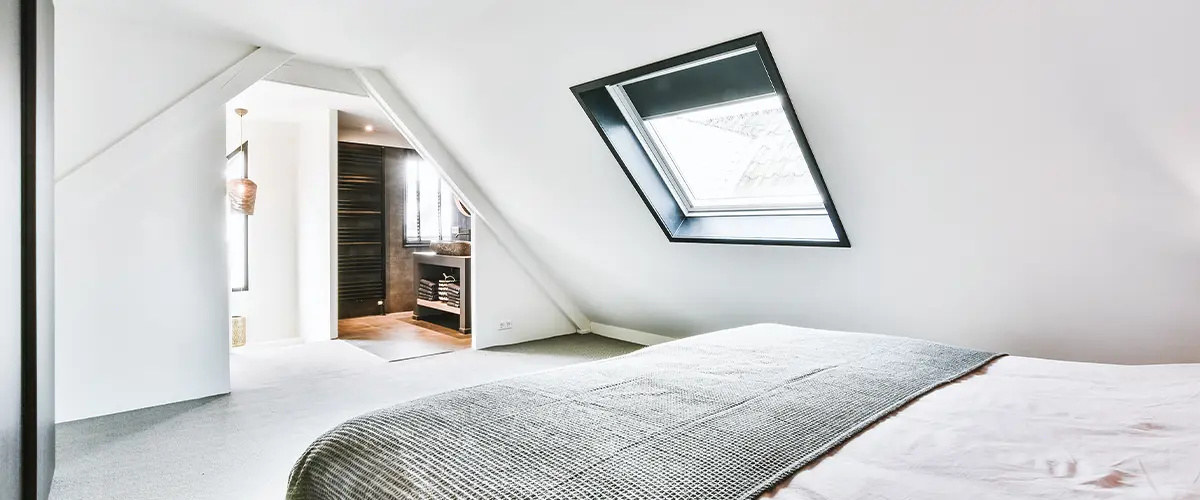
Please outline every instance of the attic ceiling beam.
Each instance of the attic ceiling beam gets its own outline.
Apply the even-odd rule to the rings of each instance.
[[[133,160],[151,146],[167,142],[181,130],[185,130],[199,119],[224,105],[228,101],[291,59],[294,54],[267,47],[260,47],[181,99],[80,163],[56,175],[56,183],[92,165]]]
[[[353,70],[370,96],[381,108],[389,119],[412,144],[418,152],[449,180],[457,195],[467,203],[474,214],[481,218],[493,230],[501,245],[510,255],[541,288],[551,300],[574,324],[580,332],[591,332],[591,322],[577,306],[572,298],[563,290],[535,257],[524,242],[461,165],[382,72],[372,69],[358,69]]]
[[[281,66],[269,75],[265,80],[303,87],[364,97],[368,97],[357,78],[350,70],[307,61],[298,58],[294,58]]]

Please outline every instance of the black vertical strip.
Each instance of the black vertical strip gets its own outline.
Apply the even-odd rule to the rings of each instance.
[[[37,96],[37,0],[20,0],[20,42],[21,148],[21,198],[20,203],[21,233],[21,367],[22,388],[21,396],[20,465],[21,499],[36,500],[38,493],[38,426],[37,335],[36,232]]]

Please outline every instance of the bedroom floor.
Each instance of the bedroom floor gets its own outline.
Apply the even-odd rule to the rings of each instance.
[[[390,314],[338,320],[338,338],[389,361],[399,361],[470,348],[472,340],[470,336],[440,325],[412,319],[412,312]]]
[[[102,500],[181,499],[200,500],[283,499],[289,468],[312,440],[342,421],[368,411],[442,391],[591,360],[607,358],[636,350],[640,346],[593,335],[573,335],[481,351],[467,350],[391,363],[340,340],[237,353],[231,357],[232,394],[58,425],[57,430],[57,468],[51,498],[55,500]]]

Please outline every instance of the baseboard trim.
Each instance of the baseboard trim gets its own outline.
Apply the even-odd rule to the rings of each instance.
[[[641,331],[604,324],[592,321],[591,326],[591,333],[598,335],[641,345],[655,345],[677,339],[665,336]]]

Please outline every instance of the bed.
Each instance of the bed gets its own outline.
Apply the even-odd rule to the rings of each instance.
[[[1116,366],[1022,358],[902,338],[805,329],[778,325],[753,325],[655,346],[629,355],[434,396],[354,418],[318,439],[297,463],[290,478],[289,500],[413,498],[611,498],[768,498],[776,500],[1086,498],[1200,499],[1200,365]]]

